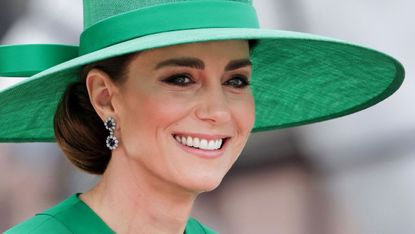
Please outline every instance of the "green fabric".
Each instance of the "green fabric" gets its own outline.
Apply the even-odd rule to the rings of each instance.
[[[92,52],[123,41],[151,34],[169,31],[199,28],[258,28],[259,26],[255,10],[253,7],[247,4],[242,4],[238,2],[212,0],[214,1],[189,1],[172,4],[166,4],[144,8],[118,15],[102,21],[88,28],[82,33],[80,41],[80,55]],[[131,30],[131,28],[136,28],[136,30]],[[208,15],[213,17],[204,17]]]
[[[314,35],[294,32],[253,28],[219,28],[203,27],[192,29],[167,31],[134,38],[78,57],[52,67],[0,92],[0,142],[47,142],[54,141],[53,118],[57,104],[68,84],[79,81],[79,70],[84,65],[104,59],[133,52],[173,45],[197,42],[238,39],[243,40],[257,40],[259,44],[250,52],[253,68],[251,87],[254,95],[256,108],[256,120],[253,132],[295,126],[339,117],[365,109],[383,100],[397,90],[403,81],[404,75],[403,66],[395,59],[381,52],[335,39]],[[90,4],[85,13],[90,29],[98,20],[100,14],[107,15],[110,8],[117,14],[136,9],[126,7],[123,0],[92,0],[83,2]],[[169,3],[173,1],[148,1],[128,0],[140,6],[141,3],[147,7],[153,3]],[[238,4],[246,4],[247,9],[251,7],[251,1],[238,1]],[[136,27],[131,27],[130,31],[141,30],[138,23]],[[213,15],[207,14],[199,17],[216,17]],[[199,3],[208,3],[202,0],[193,0]],[[98,3],[102,4],[101,9]]]
[[[126,12],[135,10],[141,8],[151,7],[151,6],[175,3],[193,2],[195,0],[122,0],[118,1],[98,0],[83,0],[84,24],[84,28],[87,28],[99,22],[115,15],[121,14]],[[252,0],[226,0],[224,1],[237,2],[244,3],[248,5],[252,5]]]
[[[21,234],[25,233],[36,234],[64,234],[68,233],[75,234],[111,234],[115,233],[103,222],[101,218],[94,213],[83,201],[79,199],[78,194],[74,194],[64,201],[53,207],[45,211],[38,214],[32,218],[6,231],[5,234]],[[185,230],[185,234],[215,234],[216,232],[203,225],[193,218],[189,218]]]
[[[76,46],[39,44],[37,45],[16,45],[0,46],[0,76],[11,77],[24,77],[31,76],[58,64],[74,58],[78,56],[78,47]]]
[[[10,229],[5,231],[4,234],[59,234],[74,234],[65,227],[62,223],[55,219],[49,216],[45,215],[38,215]]]

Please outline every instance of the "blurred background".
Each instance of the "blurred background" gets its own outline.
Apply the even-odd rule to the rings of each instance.
[[[223,234],[277,234],[415,234],[415,111],[413,103],[415,99],[415,52],[414,1],[406,0],[385,1],[357,0],[340,1],[326,0],[255,0],[254,4],[260,19],[261,27],[306,32],[337,38],[377,49],[392,55],[403,63],[406,69],[406,79],[400,90],[390,98],[371,108],[352,115],[325,122],[294,128],[253,134],[238,162],[225,178],[218,190],[200,196],[194,208],[193,216]],[[0,143],[0,231],[5,230],[64,199],[73,193],[87,191],[99,178],[81,172],[68,163],[57,146],[51,143]],[[55,43],[78,44],[78,37],[82,29],[82,0],[1,0],[0,5],[0,44],[25,43]],[[0,78],[0,89],[22,80],[17,78]]]

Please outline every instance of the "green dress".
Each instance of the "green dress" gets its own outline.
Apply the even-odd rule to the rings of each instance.
[[[5,234],[114,234],[115,232],[111,230],[95,212],[86,205],[83,201],[79,199],[79,194],[74,194],[62,202],[47,210],[38,214],[30,219],[6,231]],[[215,234],[217,233],[200,223],[196,220],[192,218],[189,218],[185,230],[185,234]]]

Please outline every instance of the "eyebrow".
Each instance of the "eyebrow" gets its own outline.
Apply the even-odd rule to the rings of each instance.
[[[160,69],[164,67],[173,66],[180,66],[193,68],[202,70],[206,67],[203,61],[197,58],[191,57],[180,57],[178,58],[173,58],[165,60],[159,63],[155,66],[154,70]],[[242,58],[244,59],[239,59],[233,60],[228,63],[225,68],[225,71],[229,71],[234,70],[247,66],[252,66],[252,62],[247,58]]]

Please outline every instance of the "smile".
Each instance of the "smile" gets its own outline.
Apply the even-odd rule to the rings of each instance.
[[[226,138],[208,139],[201,138],[181,135],[175,135],[174,137],[178,143],[190,147],[205,150],[217,150],[221,148]]]

